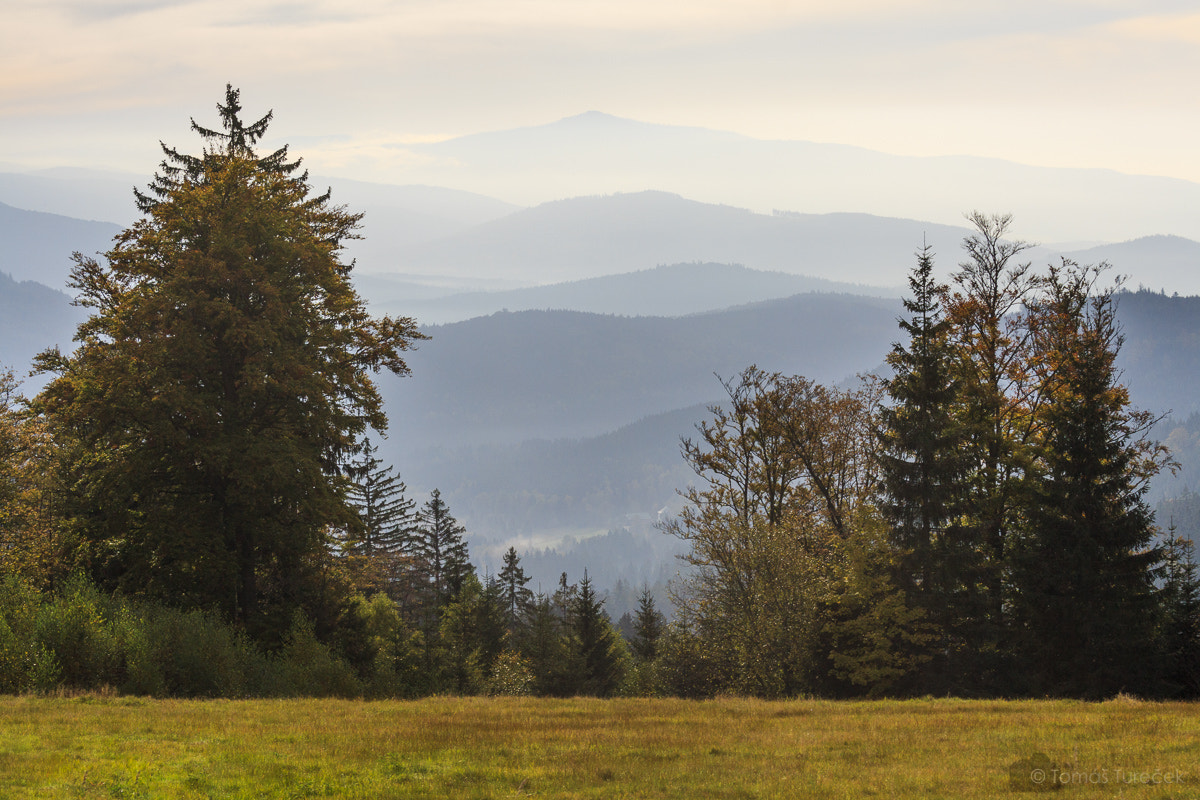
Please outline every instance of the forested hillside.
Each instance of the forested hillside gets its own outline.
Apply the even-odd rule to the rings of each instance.
[[[0,368],[12,368],[23,376],[28,372],[33,358],[40,351],[56,345],[66,349],[71,348],[76,326],[85,316],[82,310],[71,305],[71,297],[32,281],[18,281],[0,271]]]
[[[110,223],[85,221],[41,212],[27,211],[0,203],[0,238],[6,245],[0,253],[0,273],[6,273],[22,281],[35,281],[56,290],[65,291],[71,264],[71,254],[76,251],[91,255],[109,250],[114,236],[120,231],[119,227]]]
[[[835,381],[879,364],[894,334],[894,315],[899,302],[843,295],[809,294],[722,311],[679,318],[648,317],[632,318],[564,311],[501,313],[456,324],[426,328],[431,337],[409,357],[413,369],[424,377],[422,381],[383,382],[391,407],[398,448],[458,446],[599,435],[649,415],[705,401],[720,393],[715,375],[728,376],[750,363]]]

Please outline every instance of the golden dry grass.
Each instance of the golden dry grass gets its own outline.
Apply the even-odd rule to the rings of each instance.
[[[0,798],[301,798],[511,798],[785,798],[981,798],[1022,796],[1010,784],[1009,766],[1022,759],[1067,783],[1058,795],[1071,798],[1200,798],[1200,705],[1145,703],[1125,698],[1105,703],[935,700],[865,702],[717,700],[712,701],[642,700],[434,698],[411,703],[325,700],[242,701],[166,701],[90,696],[75,698],[0,698]]]

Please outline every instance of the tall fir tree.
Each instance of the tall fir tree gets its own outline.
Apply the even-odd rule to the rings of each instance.
[[[504,635],[503,614],[494,582],[482,583],[473,571],[462,579],[458,592],[441,609],[436,636],[432,637],[435,669],[441,674],[440,684],[443,689],[459,693],[477,693],[484,690],[494,661],[501,651]]]
[[[288,161],[288,145],[284,146],[266,155],[259,155],[253,148],[265,134],[273,118],[273,111],[268,111],[262,118],[248,125],[241,120],[240,91],[227,84],[225,91],[225,102],[216,105],[221,122],[221,130],[206,128],[191,118],[191,130],[196,133],[210,146],[200,156],[184,153],[159,141],[164,157],[146,193],[134,188],[135,199],[139,212],[150,215],[160,203],[170,200],[172,194],[187,183],[198,184],[208,180],[206,160],[213,155],[233,156],[253,161],[256,170],[278,176],[292,176],[301,165],[301,160]],[[307,182],[307,171],[296,178],[303,182]],[[315,199],[322,200],[329,198],[327,194]]]
[[[969,636],[965,629],[980,607],[975,578],[979,571],[980,551],[972,529],[962,524],[968,469],[963,426],[959,418],[959,387],[955,366],[956,352],[951,322],[944,314],[949,288],[935,280],[932,250],[924,247],[909,277],[910,296],[903,301],[908,316],[898,322],[908,341],[895,344],[887,359],[892,375],[883,382],[887,401],[880,410],[881,510],[891,527],[890,541],[896,552],[897,583],[914,607],[925,610],[926,620],[936,631],[929,652],[938,654],[937,660],[925,668],[922,681],[929,690],[953,685]]]
[[[667,625],[663,615],[656,607],[653,594],[648,586],[644,586],[638,597],[638,606],[633,621],[633,633],[631,648],[635,657],[642,663],[653,661],[657,654],[658,645]]]
[[[560,610],[552,598],[540,593],[533,600],[526,637],[522,643],[522,653],[528,661],[534,677],[534,690],[536,694],[546,696],[569,696],[575,692],[575,676],[578,672],[574,662],[578,660],[573,650],[568,647],[567,627]]]
[[[576,693],[587,695],[610,696],[620,684],[625,668],[623,644],[603,609],[604,600],[598,596],[586,572],[573,599],[571,624],[575,649],[578,654],[581,671]]]
[[[1151,692],[1159,667],[1156,651],[1157,604],[1155,575],[1162,554],[1155,545],[1153,514],[1144,499],[1149,479],[1162,465],[1162,450],[1144,436],[1155,420],[1148,414],[1131,409],[1128,391],[1119,382],[1116,360],[1123,339],[1117,326],[1113,293],[1096,285],[1101,268],[1081,267],[1067,261],[1049,271],[1042,299],[1031,310],[1035,371],[1041,383],[1040,439],[1026,530],[1013,546],[1012,573],[1020,674],[1032,694],[1104,697],[1122,691]]]
[[[405,552],[411,543],[415,530],[415,500],[406,497],[407,486],[394,473],[394,465],[385,466],[376,455],[378,448],[368,439],[363,442],[360,456],[345,467],[351,481],[348,497],[351,504],[358,512],[357,524],[348,527],[342,541],[343,552],[352,562],[366,588],[385,591],[398,590],[406,560]],[[389,591],[392,595],[403,594],[397,591]]]
[[[503,557],[503,566],[497,578],[501,604],[504,610],[507,633],[511,644],[515,644],[524,630],[532,611],[534,594],[527,586],[531,579],[525,573],[520,564],[520,558],[514,547],[510,547]]]
[[[440,608],[453,600],[461,590],[465,580],[475,572],[469,558],[467,544],[465,538],[466,530],[451,514],[438,489],[434,489],[430,497],[418,513],[415,535],[412,540],[411,551],[418,569],[424,576],[427,583],[430,604],[433,610]]]
[[[1160,601],[1163,611],[1162,644],[1161,649],[1165,656],[1165,691],[1171,695],[1187,698],[1200,697],[1200,569],[1194,557],[1194,542],[1179,535],[1173,523],[1169,528],[1163,546],[1164,556],[1160,594]]]

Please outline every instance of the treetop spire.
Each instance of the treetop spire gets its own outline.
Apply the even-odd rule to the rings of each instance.
[[[216,105],[221,122],[221,130],[204,127],[191,118],[191,130],[200,135],[206,144],[200,156],[182,153],[160,141],[160,146],[165,156],[146,193],[134,188],[135,202],[140,212],[148,214],[186,180],[199,181],[205,173],[205,161],[217,157],[235,157],[254,160],[259,169],[281,175],[290,175],[301,166],[302,158],[288,163],[288,148],[286,144],[266,156],[259,157],[253,148],[264,136],[273,118],[273,109],[248,126],[243,122],[241,116],[240,90],[227,83],[224,102]],[[308,173],[302,173],[299,180],[306,180]]]

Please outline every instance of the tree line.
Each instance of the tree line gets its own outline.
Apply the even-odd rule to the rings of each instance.
[[[437,490],[420,507],[368,437],[387,428],[373,372],[409,373],[402,355],[425,338],[411,318],[371,317],[351,284],[342,244],[354,236],[360,218],[314,190],[286,149],[256,153],[272,115],[245,124],[237,90],[227,86],[218,130],[191,123],[205,144],[197,156],[163,145],[164,159],[151,187],[134,195],[145,218],[120,234],[103,261],[76,254],[71,284],[91,316],[79,326],[74,352],[44,351],[33,366],[51,378],[36,398],[21,399],[11,372],[0,379],[0,687],[10,691],[105,685],[147,694],[413,696],[437,692],[566,695],[743,693],[762,696],[919,694],[1104,696],[1119,692],[1192,696],[1198,691],[1200,585],[1189,544],[1159,531],[1143,499],[1150,479],[1172,461],[1147,435],[1153,417],[1133,409],[1114,365],[1121,343],[1102,269],[1065,262],[1039,274],[1018,259],[1026,245],[1007,239],[1008,218],[977,215],[952,285],[937,283],[930,251],[919,253],[888,374],[845,389],[751,368],[724,384],[728,397],[681,447],[699,482],[685,490],[688,506],[665,530],[687,541],[689,569],[672,590],[678,619],[668,626],[647,589],[621,636],[588,576],[536,595],[512,548],[497,575],[480,575],[469,560],[464,531]]]

